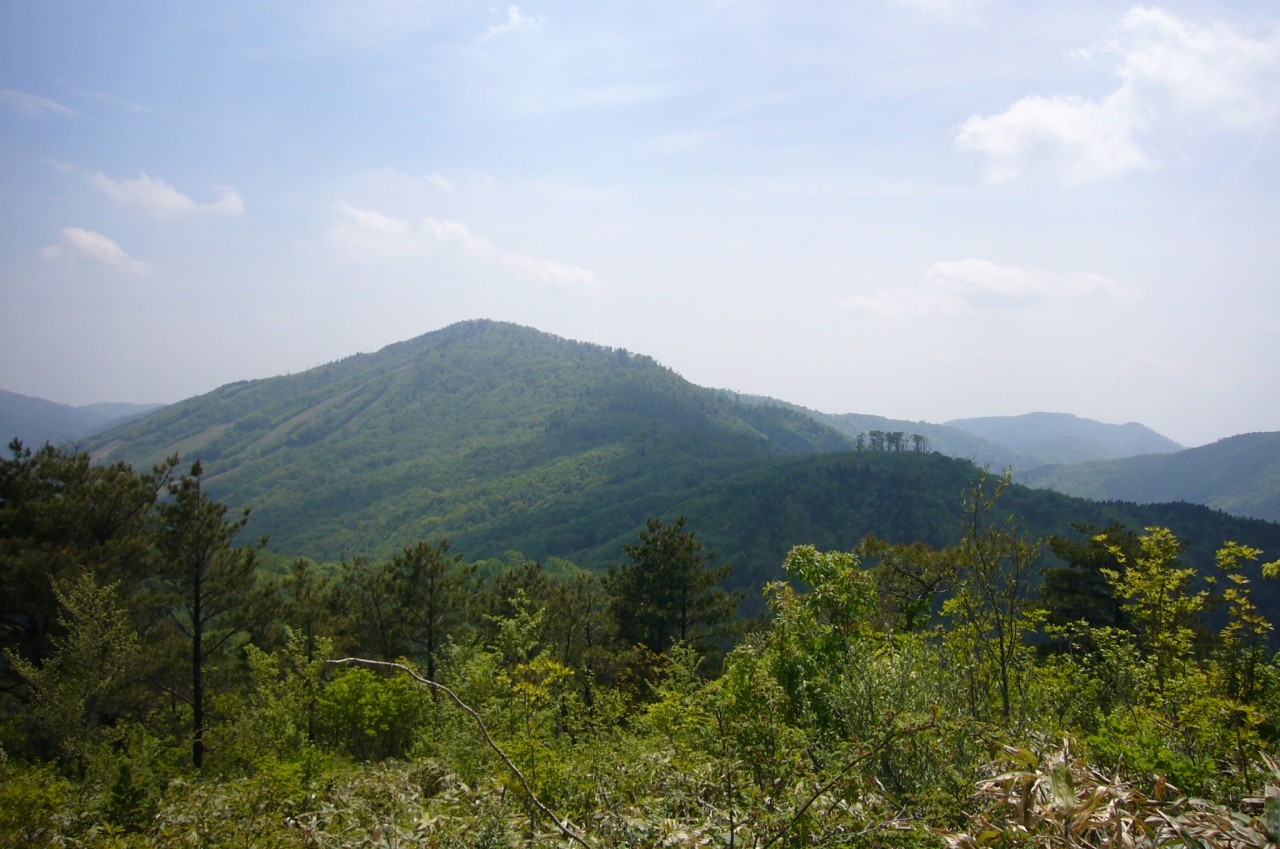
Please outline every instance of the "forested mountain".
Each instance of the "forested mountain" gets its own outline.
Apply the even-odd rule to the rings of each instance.
[[[1135,421],[1119,425],[1099,422],[1064,413],[1035,412],[1026,415],[956,419],[945,423],[947,427],[957,429],[1017,452],[1023,462],[1015,466],[1020,473],[1044,464],[1067,463],[1174,452],[1183,447]]]
[[[1280,798],[1274,791],[1280,684],[1269,612],[1280,608],[1280,524],[1231,516],[1200,505],[1092,501],[1024,486],[929,449],[924,434],[878,428],[849,437],[794,409],[693,386],[650,359],[492,322],[471,322],[293,376],[233,384],[115,429],[94,444],[100,459],[60,446],[14,449],[0,473],[0,846],[333,846],[372,845],[632,847],[642,845],[929,847],[1086,844],[1268,846],[1280,835]]]
[[[1186,501],[1206,505],[1238,515],[1280,522],[1280,432],[1265,432],[1233,436],[1208,445],[1173,453],[1046,467],[1032,471],[1025,479],[1028,484],[1094,499],[1118,499],[1140,502]]]
[[[78,440],[156,409],[159,405],[116,403],[102,403],[75,407],[0,389],[0,434],[4,434],[4,442],[16,437],[27,444],[60,443]]]
[[[269,534],[273,550],[322,559],[385,557],[418,540],[448,539],[470,559],[501,557],[512,550],[534,559],[561,557],[595,571],[609,566],[649,517],[685,515],[709,545],[737,564],[732,581],[758,599],[758,586],[774,577],[789,547],[802,543],[848,549],[866,535],[941,545],[961,533],[961,492],[982,474],[972,463],[932,452],[932,434],[913,450],[912,431],[890,439],[856,439],[795,408],[694,386],[647,357],[566,340],[514,325],[481,321],[459,324],[373,353],[358,355],[296,375],[231,384],[102,435],[92,446],[98,459],[126,460],[141,469],[172,454],[203,461],[208,491],[230,505],[252,507],[252,534]],[[1032,534],[1069,533],[1073,522],[1170,525],[1180,536],[1210,547],[1229,537],[1280,552],[1276,528],[1196,508],[1165,517],[1158,509],[1096,504],[1014,486],[1006,501]]]
[[[268,533],[279,550],[333,559],[353,551],[381,557],[414,540],[447,536],[497,554],[521,544],[530,555],[587,551],[621,536],[692,488],[736,472],[766,456],[846,450],[853,442],[810,418],[780,407],[741,404],[730,395],[694,386],[647,357],[562,339],[515,325],[480,321],[458,324],[421,337],[294,375],[231,384],[106,433],[90,444],[95,457],[146,466],[174,453],[204,461],[209,489],[229,504],[253,506],[255,533]]]

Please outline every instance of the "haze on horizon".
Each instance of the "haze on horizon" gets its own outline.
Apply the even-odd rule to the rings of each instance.
[[[637,4],[370,2],[173,4],[152,2],[4,4],[0,16],[0,388],[76,405],[100,401],[173,402],[233,381],[294,372],[473,318],[491,318],[650,355],[697,384],[777,397],[815,409],[930,421],[1050,410],[1111,422],[1139,421],[1189,447],[1245,431],[1280,430],[1280,285],[1280,9],[1252,2],[1022,4],[995,0],[875,0],[861,4],[691,0]]]

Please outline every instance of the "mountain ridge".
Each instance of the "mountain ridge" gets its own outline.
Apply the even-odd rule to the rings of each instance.
[[[742,513],[742,504],[725,502],[720,490],[739,479],[748,490],[771,489],[770,477],[792,467],[779,459],[857,452],[860,437],[875,431],[910,435],[923,432],[915,461],[863,457],[855,466],[801,460],[789,475],[844,500],[864,498],[829,475],[870,474],[866,486],[915,488],[920,504],[887,494],[861,512],[846,541],[890,525],[906,533],[903,515],[929,515],[940,521],[951,508],[910,480],[949,481],[950,501],[980,471],[970,463],[955,467],[924,459],[942,436],[976,451],[1005,450],[961,430],[871,416],[822,414],[770,399],[699,387],[643,354],[565,339],[506,322],[468,321],[290,375],[238,381],[114,428],[87,442],[95,458],[147,466],[175,454],[202,461],[211,493],[232,506],[252,506],[256,532],[267,531],[278,549],[323,559],[360,555],[384,556],[418,539],[446,537],[492,557],[511,547],[538,556],[581,556],[595,567],[647,518],[677,508],[716,503],[727,513]],[[799,490],[779,491],[778,527],[827,532],[803,515],[823,509]],[[727,530],[722,546],[742,551]],[[917,478],[896,477],[913,462]],[[754,523],[772,521],[763,505]],[[1068,508],[1084,516],[1093,509],[1077,505]],[[720,522],[713,511],[703,521]]]
[[[164,405],[108,402],[74,406],[0,389],[0,432],[6,443],[15,437],[27,444],[62,443],[73,442],[158,409]]]
[[[1086,498],[1123,500],[1141,503],[1184,501],[1202,504],[1237,515],[1280,522],[1280,432],[1256,432],[1227,437],[1210,444],[1168,454],[1148,455],[1044,467],[1032,471],[1022,478],[1028,485],[1050,489]]]

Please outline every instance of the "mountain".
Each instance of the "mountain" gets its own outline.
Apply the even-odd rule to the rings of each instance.
[[[970,462],[927,450],[857,450],[855,440],[796,408],[695,386],[646,356],[567,340],[510,324],[475,320],[289,376],[238,382],[147,415],[88,440],[95,457],[145,467],[174,454],[204,463],[206,490],[233,508],[252,507],[249,535],[269,534],[273,551],[325,560],[358,555],[379,560],[418,540],[446,539],[468,560],[560,557],[594,570],[616,563],[648,518],[685,515],[702,540],[736,565],[732,580],[759,609],[761,584],[776,579],[787,549],[800,543],[848,550],[869,533],[894,541],[948,545],[963,534],[962,493],[984,474]],[[1072,534],[1074,522],[1102,528],[1118,520],[1133,528],[1165,524],[1190,544],[1189,561],[1211,569],[1215,546],[1230,538],[1280,555],[1280,526],[1188,504],[1140,505],[1089,500],[1013,485],[1001,503],[1001,515],[1015,514],[1027,535]]]
[[[253,506],[255,533],[269,533],[277,549],[327,559],[355,552],[381,557],[414,540],[444,536],[486,547],[492,540],[533,553],[549,550],[546,523],[553,522],[557,544],[567,551],[582,551],[633,529],[680,493],[768,456],[836,451],[853,447],[849,439],[803,415],[777,406],[741,404],[728,393],[698,388],[646,356],[566,340],[515,325],[475,320],[294,375],[236,383],[169,407],[101,435],[89,444],[96,458],[151,465],[174,453],[203,461],[208,489],[228,504]]]
[[[104,403],[75,407],[0,389],[0,433],[5,443],[16,437],[32,447],[49,442],[55,443],[74,442],[95,433],[159,408],[159,405]]]
[[[945,425],[1016,452],[1023,462],[1013,464],[1020,473],[1042,465],[1113,459],[1138,455],[1168,453],[1180,451],[1183,447],[1143,425],[1134,422],[1118,425],[1099,422],[1064,413],[1035,412],[1026,415],[959,419],[948,421]]]
[[[1110,425],[1066,414],[1036,413],[1021,416],[962,419],[942,424],[886,418],[882,416],[856,413],[834,414],[820,412],[759,396],[740,396],[748,402],[786,406],[804,413],[865,445],[878,433],[887,436],[900,435],[909,451],[919,444],[922,449],[968,460],[979,466],[999,470],[1011,468],[1018,473],[1046,464],[1096,459],[1107,459],[1137,454],[1179,450],[1180,446],[1140,424]]]
[[[1032,470],[1025,478],[1027,484],[1093,499],[1115,499],[1139,502],[1185,501],[1207,505],[1233,514],[1280,522],[1280,431],[1233,436],[1208,445],[1168,454],[1129,457],[1122,459],[1053,466]]]
[[[938,452],[947,456],[969,460],[979,466],[988,466],[994,469],[1023,468],[1027,461],[1018,450],[972,435],[960,429],[944,425],[893,419],[867,414],[820,414],[815,414],[819,420],[855,439],[862,437],[865,442],[876,431],[883,433],[902,433],[909,442],[916,434],[924,438],[926,450]]]

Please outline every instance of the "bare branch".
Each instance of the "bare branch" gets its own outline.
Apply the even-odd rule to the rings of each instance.
[[[590,844],[552,811],[537,797],[525,776],[507,754],[493,739],[480,715],[450,688],[426,677],[420,675],[404,664],[353,657],[325,661],[327,665],[354,665],[369,668],[404,672],[419,683],[445,694],[460,708],[472,717],[487,745],[497,754],[516,777],[531,802],[544,814],[554,822],[562,834],[586,849],[591,849]]]

